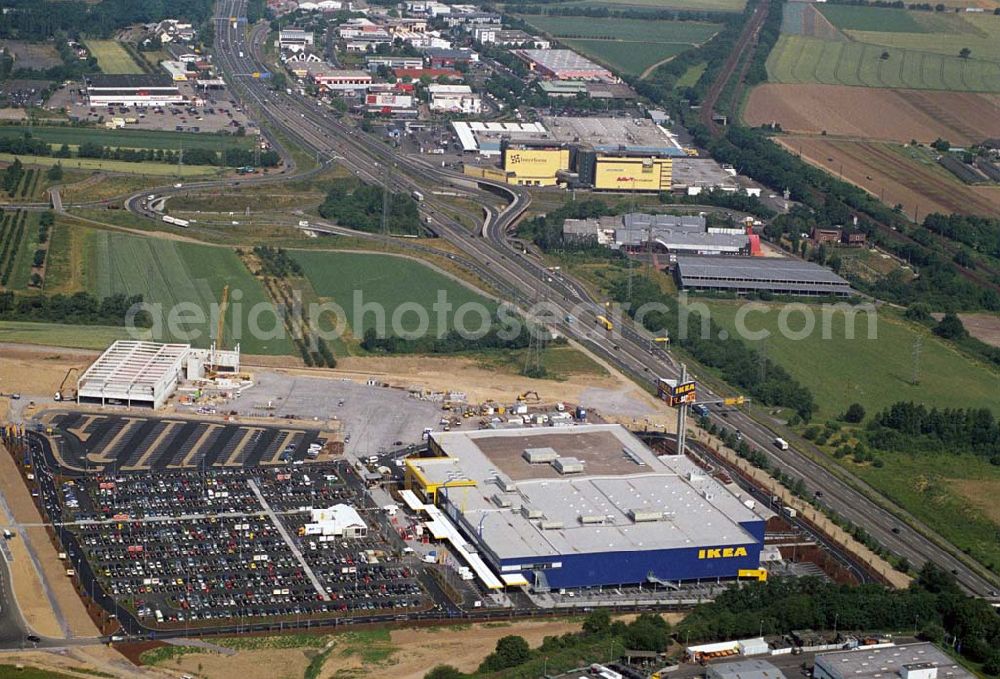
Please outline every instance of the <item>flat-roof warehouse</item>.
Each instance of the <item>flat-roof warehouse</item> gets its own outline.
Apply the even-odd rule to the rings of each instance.
[[[185,360],[190,352],[190,344],[159,344],[150,342],[121,340],[114,343],[90,366],[78,380],[78,399],[81,403],[98,402],[103,405],[109,401],[119,401],[128,406],[143,405],[155,408],[161,407],[172,393],[182,375]]]
[[[854,650],[821,654],[816,657],[813,675],[817,679],[875,679],[879,677],[909,679],[972,679],[973,674],[958,664],[944,652],[930,643],[916,643],[873,649],[861,648]]]
[[[659,457],[620,425],[583,425],[561,430],[546,428],[432,433],[429,448],[436,457],[407,459],[407,485],[441,507],[444,513],[475,546],[481,556],[501,577],[520,575],[538,590],[737,577],[739,569],[757,569],[764,535],[764,518],[683,456]]]
[[[790,258],[768,258],[726,259],[698,256],[678,256],[675,274],[678,284],[686,290],[718,290],[739,293],[748,293],[764,291],[776,294],[852,296],[854,292],[847,281],[825,267],[812,263]]]
[[[512,51],[515,55],[527,62],[530,68],[544,76],[562,80],[589,80],[609,82],[616,82],[617,78],[607,69],[584,57],[571,50],[565,49],[521,49]]]

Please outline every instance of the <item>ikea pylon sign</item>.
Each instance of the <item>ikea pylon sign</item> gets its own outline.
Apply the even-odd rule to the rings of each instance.
[[[698,549],[698,559],[710,559],[729,558],[746,557],[748,554],[746,547],[728,547],[724,548],[720,548]]]

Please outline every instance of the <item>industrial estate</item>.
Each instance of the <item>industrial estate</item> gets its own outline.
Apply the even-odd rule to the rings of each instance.
[[[8,0],[0,23],[0,677],[301,677],[705,679],[963,679],[1000,677],[1000,389],[1000,5],[994,0],[950,0],[939,6],[858,1],[690,0],[457,4],[435,0],[187,0],[183,2]]]

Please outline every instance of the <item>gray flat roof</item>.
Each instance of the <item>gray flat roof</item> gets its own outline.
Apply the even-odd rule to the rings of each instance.
[[[683,456],[659,457],[621,425],[580,425],[563,428],[542,427],[525,429],[434,432],[431,438],[450,459],[414,460],[423,475],[434,482],[462,479],[474,480],[477,486],[449,488],[440,491],[479,535],[485,545],[500,559],[523,557],[737,545],[755,541],[739,523],[758,520],[762,517],[742,503],[746,498],[736,496]],[[564,477],[550,464],[531,464],[521,457],[525,448],[552,447],[560,457],[575,457],[583,463],[583,472]],[[629,511],[659,513],[660,520],[634,522]]]
[[[815,663],[817,669],[822,668],[825,675],[840,679],[864,679],[878,677],[895,677],[904,666],[926,663],[938,668],[937,679],[972,679],[973,675],[958,664],[942,650],[930,643],[915,643],[911,644],[874,649],[859,648],[854,650],[821,654],[816,656]]]
[[[741,661],[714,663],[709,667],[708,674],[709,679],[785,679],[784,673],[770,662],[762,659],[749,659]]]
[[[763,258],[719,259],[711,257],[679,256],[677,260],[677,269],[682,287],[727,289],[796,290],[816,292],[851,293],[849,283],[829,269],[816,264],[793,258]]]
[[[587,145],[597,150],[616,151],[623,147],[627,150],[654,152],[679,152],[681,148],[677,141],[668,135],[665,130],[648,119],[640,118],[626,118],[544,117],[543,122],[555,140]]]
[[[524,49],[517,52],[546,68],[555,72],[569,70],[591,70],[608,72],[607,69],[569,49]]]

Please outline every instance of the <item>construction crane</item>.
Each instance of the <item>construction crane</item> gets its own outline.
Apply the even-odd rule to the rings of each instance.
[[[68,369],[58,389],[54,395],[54,400],[58,402],[64,401],[75,400],[77,395],[77,390],[75,384],[71,389],[67,390],[66,385],[70,378],[74,373],[79,374],[79,368],[74,366]]]
[[[211,349],[211,357],[210,355],[211,368],[208,372],[208,377],[215,377],[218,361],[216,352],[224,349],[224,338],[225,316],[229,298],[229,285],[225,283],[220,300],[215,337]]]

